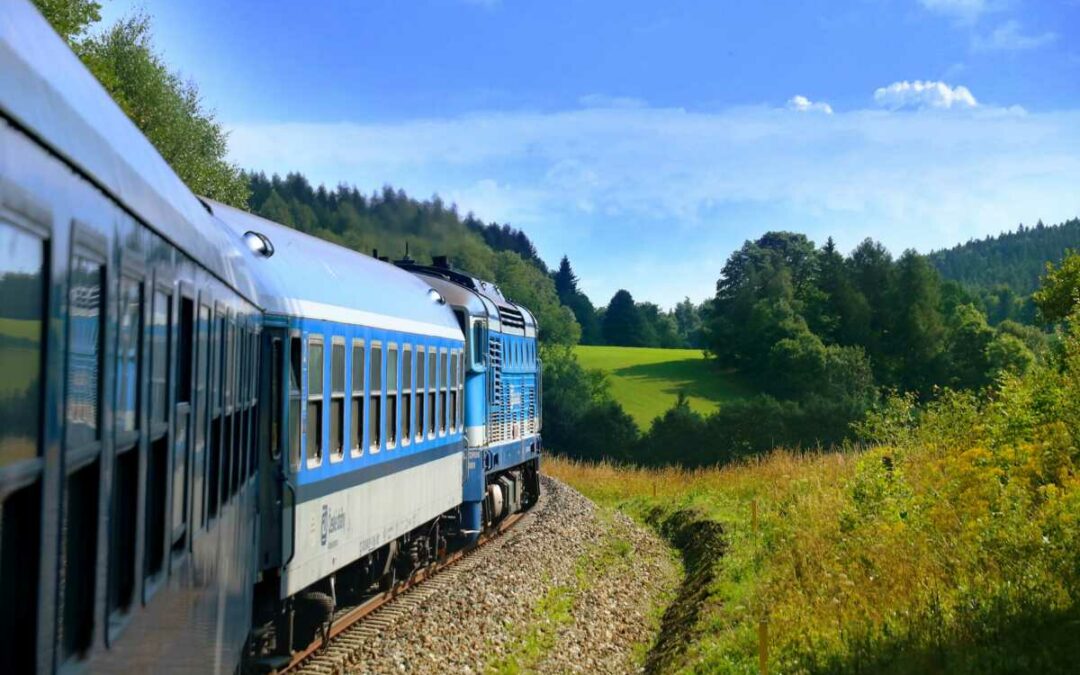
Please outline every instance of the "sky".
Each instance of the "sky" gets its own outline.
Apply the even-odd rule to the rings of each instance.
[[[1048,225],[1080,215],[1080,0],[803,0],[798,2],[478,0],[326,0],[302,3],[282,0],[103,0],[106,23],[140,8],[153,18],[155,43],[169,65],[198,84],[204,100],[230,132],[230,158],[244,168],[274,173],[301,171],[315,183],[348,183],[370,192],[388,183],[422,199],[436,194],[487,222],[509,223],[526,231],[550,266],[568,255],[584,290],[599,305],[620,288],[669,308],[686,296],[698,302],[712,295],[724,261],[744,242],[771,230],[798,230],[821,245],[831,235],[845,252],[872,236],[897,254],[909,247],[924,252],[1043,220]]]

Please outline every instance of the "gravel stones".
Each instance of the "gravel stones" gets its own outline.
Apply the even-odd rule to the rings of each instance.
[[[677,568],[665,543],[621,513],[601,510],[585,497],[554,479],[542,477],[544,497],[517,526],[382,609],[358,626],[340,636],[350,652],[346,673],[481,673],[490,672],[589,673],[622,673],[639,671],[646,650],[654,639],[659,611],[678,581]]]

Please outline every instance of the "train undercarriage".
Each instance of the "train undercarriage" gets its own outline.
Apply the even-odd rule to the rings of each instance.
[[[381,594],[391,593],[410,580],[416,573],[441,561],[475,541],[477,533],[463,529],[460,506],[420,526],[345,566],[287,599],[278,598],[280,583],[279,569],[265,575],[255,588],[253,627],[246,653],[244,672],[261,673],[277,671],[289,663],[294,653],[304,650],[321,637],[327,635],[335,616],[340,610],[358,605]],[[529,509],[540,496],[539,459],[486,477],[487,487],[482,504],[484,531],[492,530],[510,515]]]

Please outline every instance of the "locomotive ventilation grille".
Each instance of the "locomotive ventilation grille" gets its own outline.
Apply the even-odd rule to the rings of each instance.
[[[523,330],[525,326],[523,314],[516,308],[505,305],[499,305],[500,321],[506,326],[511,328]]]
[[[491,382],[491,404],[488,417],[488,440],[493,444],[512,440],[537,432],[537,416],[536,375],[529,373],[513,373],[507,374],[503,372],[503,347],[500,339],[492,338],[489,343],[489,354]]]

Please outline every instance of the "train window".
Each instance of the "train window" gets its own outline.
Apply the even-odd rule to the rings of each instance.
[[[300,338],[293,335],[290,339],[289,375],[289,414],[288,418],[289,432],[289,455],[290,465],[294,471],[299,470],[300,464],[301,429],[301,418],[302,346]]]
[[[412,407],[413,354],[411,345],[403,345],[401,394],[402,408],[402,444],[407,445],[411,442],[412,434]]]
[[[426,364],[424,347],[417,347],[416,380],[415,439],[420,442],[423,438],[425,426],[425,399],[426,395],[425,388]]]
[[[104,274],[104,267],[100,262],[74,255],[70,269],[69,335],[66,417],[66,442],[68,448],[74,448],[98,441],[100,437],[100,411],[102,343],[104,326],[101,308]]]
[[[207,479],[206,483],[207,501],[207,517],[212,520],[217,517],[218,502],[220,495],[220,482],[222,453],[221,448],[224,438],[221,407],[222,367],[226,342],[226,321],[223,308],[219,307],[215,310],[214,333],[211,340],[213,351],[210,361],[210,420],[209,425],[210,431],[207,460]]]
[[[152,314],[151,341],[152,352],[151,361],[150,408],[152,421],[162,423],[168,420],[168,409],[167,405],[169,348],[171,333],[171,295],[155,290]]]
[[[438,356],[439,360],[438,364],[440,385],[438,405],[439,431],[440,435],[445,434],[447,427],[446,413],[447,395],[447,353],[445,349],[440,351]]]
[[[429,437],[434,438],[436,429],[437,415],[437,389],[438,385],[437,370],[437,364],[438,356],[436,348],[431,348],[428,357],[428,374],[427,378],[428,394],[428,408],[427,413]]]
[[[60,634],[61,652],[65,660],[84,655],[91,645],[93,636],[98,514],[100,475],[100,460],[95,458],[91,463],[75,471],[67,478],[64,494],[62,517],[63,525],[62,544],[63,548],[61,577],[63,586],[61,603],[62,613]]]
[[[396,445],[398,420],[397,410],[398,392],[398,359],[399,353],[396,345],[391,344],[388,348],[387,363],[387,405],[386,410],[387,444],[390,449]]]
[[[206,433],[206,423],[208,416],[209,397],[207,390],[209,375],[210,324],[211,318],[210,307],[200,303],[196,343],[195,384],[195,414],[194,418],[195,458],[193,473],[192,522],[205,526],[204,495],[204,484]]]
[[[382,444],[383,432],[383,425],[381,404],[383,363],[382,362],[382,349],[380,343],[372,343],[371,350],[369,408],[369,420],[370,448],[373,453],[378,452]]]
[[[471,365],[474,370],[481,370],[484,365],[484,359],[486,352],[487,341],[485,338],[485,327],[483,319],[473,319],[471,341]]]
[[[269,447],[272,459],[276,461],[281,457],[281,419],[282,393],[283,347],[281,338],[275,337],[270,340],[269,400],[267,403],[270,409],[269,426]]]
[[[365,408],[364,404],[365,384],[364,378],[365,370],[365,349],[363,341],[354,341],[352,348],[352,358],[351,385],[352,389],[351,408],[351,454],[356,457],[363,455],[364,439],[364,422]]]
[[[332,346],[331,371],[330,438],[331,461],[340,461],[344,456],[344,416],[345,394],[345,346],[342,338],[334,338]]]
[[[190,403],[192,394],[192,371],[194,355],[194,330],[195,314],[194,301],[188,297],[181,297],[179,349],[178,354],[177,384],[176,399],[177,403]]]
[[[0,321],[3,327],[5,365],[3,372],[5,396],[0,399],[0,415],[5,422],[0,425],[0,468],[22,460],[31,459],[38,455],[41,413],[41,378],[46,307],[45,245],[43,240],[5,223],[0,223]]]
[[[311,336],[308,342],[308,380],[306,453],[308,467],[321,465],[323,450],[323,416],[324,352],[323,340],[321,336]]]
[[[452,432],[457,430],[457,414],[459,395],[458,387],[459,379],[459,354],[457,350],[453,350],[450,357],[451,362],[450,373],[450,427]]]
[[[0,339],[3,343],[3,386],[6,394],[0,400],[0,469],[25,460],[32,460],[40,454],[42,395],[41,391],[46,311],[46,245],[43,239],[0,221],[0,326]],[[35,664],[41,530],[41,470],[31,484],[4,496],[0,511],[0,603],[15,610],[0,614],[0,633],[4,648],[0,650],[0,672],[35,672]]]
[[[114,420],[117,433],[132,432],[137,428],[138,422],[140,347],[140,339],[143,287],[142,281],[122,275],[119,286],[119,318],[116,363],[116,402],[114,414]]]
[[[109,613],[128,611],[133,601],[136,577],[136,543],[137,529],[136,525],[139,470],[139,452],[133,448],[116,456],[114,470],[110,541],[109,586]]]

